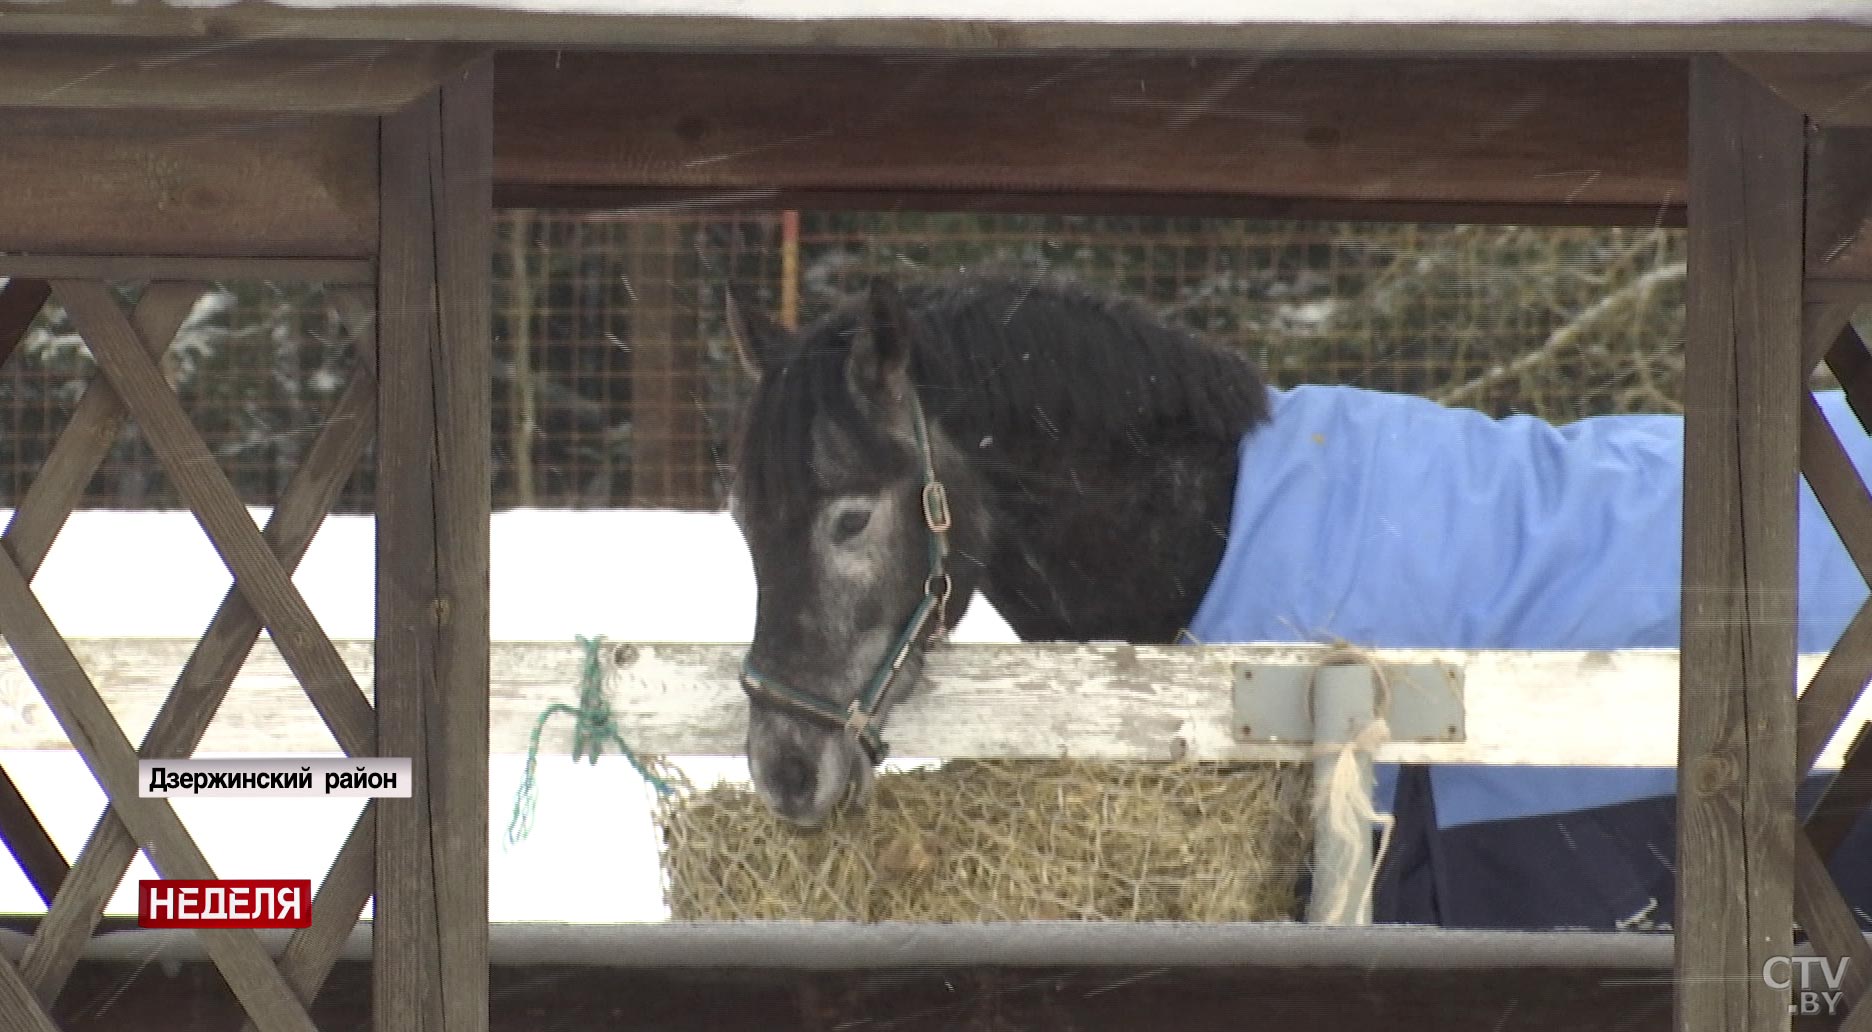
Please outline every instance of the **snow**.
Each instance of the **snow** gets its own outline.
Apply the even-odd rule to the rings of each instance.
[[[742,642],[752,634],[754,581],[744,544],[726,513],[606,510],[506,512],[493,517],[490,560],[491,630],[496,641],[570,641],[579,635],[602,635],[609,640]],[[654,794],[621,758],[610,756],[595,766],[545,754],[537,767],[538,804],[530,837],[510,847],[504,837],[525,758],[495,757],[490,768],[490,920],[581,923],[665,920],[650,807]],[[204,629],[232,581],[191,514],[172,512],[82,512],[73,514],[33,584],[52,621],[69,638],[128,637],[194,638]],[[179,800],[173,804],[219,875],[230,877],[322,878],[361,807],[360,800],[218,798]],[[373,637],[374,525],[369,517],[337,516],[326,521],[294,578],[308,605],[334,639]],[[0,758],[66,856],[75,857],[103,809],[104,796],[76,753],[0,751]],[[977,599],[956,632],[957,640],[1010,642],[1017,639],[992,608]],[[44,907],[16,866],[0,861],[0,913],[38,913]],[[687,761],[683,768],[700,784],[722,777],[746,779],[743,763],[718,759]],[[156,876],[140,854],[106,913],[135,914],[135,881]],[[267,511],[251,510],[258,524]]]

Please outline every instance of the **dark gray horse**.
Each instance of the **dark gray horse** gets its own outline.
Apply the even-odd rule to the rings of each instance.
[[[958,621],[974,592],[986,596],[1023,640],[1175,642],[1183,629],[1208,642],[1345,640],[1377,648],[1598,650],[1678,647],[1681,635],[1682,419],[1666,415],[1607,416],[1556,426],[1526,416],[1498,420],[1417,397],[1325,385],[1270,392],[1248,359],[1172,327],[1141,307],[1054,282],[973,278],[900,292],[888,284],[794,335],[732,305],[732,330],[758,382],[738,436],[733,510],[752,554],[758,592],[756,628],[741,679],[751,701],[747,752],[756,789],[778,815],[811,826],[870,783],[889,706],[915,685],[924,650]],[[1669,919],[1674,839],[1674,770],[1441,765],[1382,771],[1378,795],[1399,819],[1385,874],[1375,891],[1376,919],[1475,927],[1616,927]],[[1802,488],[1798,648],[1811,653],[1830,649],[1867,598],[1866,586],[1812,493]],[[1832,859],[1846,897],[1872,914],[1872,819]],[[1838,391],[1815,399],[1859,469],[1872,473],[1872,440]]]
[[[882,748],[877,729],[889,706],[914,686],[924,648],[960,619],[973,593],[982,592],[1022,640],[1172,642],[1200,603],[1227,538],[1238,441],[1268,413],[1262,377],[1246,358],[1171,327],[1143,308],[1060,283],[1007,278],[966,278],[939,286],[897,288],[879,280],[864,298],[793,334],[730,299],[730,326],[745,365],[759,379],[737,435],[732,511],[750,549],[758,588],[756,625],[742,680],[751,700],[747,751],[756,789],[776,812],[801,825],[816,825],[854,790],[862,795]]]

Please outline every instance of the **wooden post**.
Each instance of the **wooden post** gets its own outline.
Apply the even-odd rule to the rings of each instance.
[[[380,753],[413,759],[412,798],[379,800],[374,925],[373,1026],[381,1032],[483,1032],[487,1028],[488,658],[488,557],[490,526],[491,346],[488,320],[492,202],[491,62],[483,57],[429,96],[382,120],[377,509],[376,699]]]
[[[1787,992],[1770,989],[1762,975],[1767,959],[1791,953],[1795,816],[1794,716],[1799,404],[1804,388],[1801,360],[1803,117],[1726,59],[1707,55],[1691,63],[1682,667],[1680,709],[1675,1028],[1683,1032],[1788,1030]]]

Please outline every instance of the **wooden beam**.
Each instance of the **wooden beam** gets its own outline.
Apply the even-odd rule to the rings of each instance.
[[[620,48],[944,52],[966,53],[1129,49],[1184,53],[1345,51],[1405,55],[1424,53],[1563,54],[1736,51],[1855,52],[1872,48],[1872,27],[1845,17],[1816,17],[1805,11],[1781,14],[1765,1],[1754,17],[1687,17],[1636,22],[1614,4],[1569,12],[1566,18],[1422,21],[1408,18],[1335,21],[1274,15],[1267,4],[1245,13],[1220,4],[1215,17],[1171,20],[1148,8],[1130,8],[1118,17],[1077,18],[1070,9],[1016,12],[987,0],[965,6],[929,0],[922,6],[892,4],[893,16],[827,16],[824,5],[803,0],[781,3],[743,3],[670,14],[646,14],[588,3],[555,8],[521,3],[455,5],[343,3],[317,7],[296,4],[124,5],[102,0],[65,0],[59,4],[15,3],[6,11],[7,31],[20,34],[158,37],[209,40],[254,38],[454,41],[553,48],[596,47]]]
[[[1750,51],[1730,54],[1731,60],[1754,76],[1789,105],[1807,116],[1824,129],[1849,126],[1872,127],[1872,52],[1811,53]]]
[[[0,766],[0,844],[9,848],[24,874],[44,903],[50,905],[70,872],[69,864],[5,769]]]
[[[159,118],[138,112],[0,110],[0,252],[106,255],[143,254],[207,257],[367,258],[375,249],[375,139],[370,118],[344,116],[310,118],[168,113]]]
[[[50,286],[42,280],[13,278],[9,276],[8,280],[0,289],[0,367],[4,367],[23,340],[50,293]]]
[[[1846,303],[1857,304],[1872,302],[1872,281],[1836,280],[1810,277],[1806,283],[1806,295],[1809,303],[1827,305]]]
[[[26,985],[11,961],[0,955],[0,1032],[59,1032]]]
[[[1236,732],[1229,692],[1235,663],[1312,667],[1321,649],[1287,645],[1125,646],[1036,644],[950,644],[929,655],[924,686],[893,708],[888,733],[895,755],[966,758],[1070,758],[1129,761],[1304,762],[1311,756],[1306,743],[1245,743]],[[1677,759],[1678,656],[1670,650],[1551,652],[1377,650],[1385,663],[1449,662],[1462,671],[1465,715],[1460,738],[1435,742],[1391,741],[1378,751],[1381,762],[1669,768]],[[748,703],[735,683],[745,644],[619,643],[608,660],[609,703],[632,748],[661,756],[738,756],[744,751]],[[259,639],[232,690],[238,700],[200,739],[201,750],[258,754],[330,752],[330,738],[270,640]],[[575,702],[586,653],[573,642],[497,642],[491,646],[488,744],[494,754],[524,756],[540,713],[553,704]],[[74,650],[131,733],[151,722],[194,644],[188,640],[103,638],[72,641]],[[0,751],[69,749],[55,721],[30,702],[23,670],[0,659]],[[334,644],[361,683],[374,679],[371,641],[341,641]],[[548,754],[570,752],[573,722],[554,719],[539,739]],[[1815,764],[1830,771],[1844,763],[1849,733],[1824,740]],[[1820,654],[1799,657],[1798,679],[1810,685],[1830,659]],[[1872,698],[1861,698],[1847,719],[1848,728],[1872,719]]]
[[[29,578],[35,577],[59,532],[83,496],[85,488],[115,444],[126,416],[123,404],[106,378],[94,377],[23,495],[0,541]],[[184,282],[157,282],[147,287],[131,312],[132,331],[155,360],[166,351],[189,314],[207,289],[204,284]]]
[[[374,884],[376,800],[368,801],[339,851],[312,902],[312,925],[293,932],[280,956],[281,971],[301,1001],[310,1005],[319,993],[362,914]],[[243,1032],[260,1032],[250,1019],[243,1027]]]
[[[777,1029],[817,1032],[797,1013],[792,988],[814,983],[822,1005],[818,1030],[886,1028],[893,1032],[936,1032],[969,1027],[1082,1032],[1241,1028],[1251,1008],[1255,1028],[1382,1032],[1651,1032],[1669,1008],[1669,964],[1626,965],[1585,957],[1529,966],[1519,958],[1549,954],[1518,935],[1480,941],[1434,928],[1359,928],[1358,933],[1402,932],[1376,949],[1362,939],[1326,962],[1290,945],[1278,925],[1225,929],[1220,943],[1190,927],[1176,929],[1179,958],[1205,951],[1239,960],[1228,966],[1168,959],[1155,943],[1125,951],[1100,949],[1125,929],[1102,922],[1041,939],[1030,925],[966,926],[930,926],[870,936],[867,928],[726,927],[705,930],[657,925],[495,929],[492,1028],[504,1032],[654,1027],[659,1032]],[[214,975],[185,949],[133,931],[80,971],[87,996],[113,1004],[61,1014],[64,1032],[177,1032],[176,1014],[187,1014],[189,1030],[233,1029],[241,1016],[224,994],[206,990]],[[327,1030],[365,1029],[370,1023],[369,965],[349,960],[335,973],[319,1014]],[[843,936],[839,957],[873,951],[858,961],[812,963],[833,936]],[[1486,949],[1499,960],[1493,965],[1449,965],[1444,958]],[[548,968],[528,955],[571,953],[581,958]],[[1645,933],[1646,937],[1668,955],[1669,933]],[[685,935],[700,941],[675,951],[661,944]],[[1076,957],[1109,952],[1123,957],[1091,964]],[[1556,937],[1605,940],[1614,936],[1556,933]],[[1823,1022],[1802,1020],[1802,1032],[1822,1032]],[[1597,943],[1578,953],[1620,951]],[[1067,943],[1073,962],[1054,961]],[[681,962],[637,963],[673,955]]]
[[[1814,279],[1872,281],[1872,128],[1823,130],[1808,136],[1807,248],[1806,274]],[[1872,93],[1872,74],[1863,87]]]
[[[1853,412],[1863,426],[1872,428],[1872,354],[1854,327],[1848,321],[1839,330],[1825,356],[1826,365],[1839,384]]]
[[[176,489],[201,524],[245,598],[266,624],[314,705],[344,752],[353,756],[373,756],[374,731],[371,708],[291,578],[281,566],[173,392],[104,286],[91,281],[55,280],[53,293],[62,303]]]
[[[1860,719],[1858,732],[1844,750],[1837,772],[1805,822],[1805,832],[1820,856],[1829,859],[1844,841],[1858,821],[1872,808],[1872,722]]]
[[[762,189],[733,190],[541,185],[496,182],[495,204],[501,208],[599,210],[626,216],[712,212],[795,210],[820,211],[905,211],[1019,214],[1110,215],[1370,222],[1460,223],[1485,225],[1683,227],[1684,211],[1681,195],[1663,203],[1646,205],[1428,202],[1384,200],[1347,200],[1231,194],[1173,194],[1075,191],[1041,192],[958,190],[887,191]]]
[[[180,255],[78,255],[0,254],[0,277],[20,276],[49,279],[72,278],[112,281],[156,279],[219,281],[234,280],[328,284],[332,285],[374,283],[375,267],[370,259],[221,258]]]
[[[373,984],[375,1027],[383,1032],[484,1032],[487,1026],[487,831],[491,360],[488,314],[492,175],[491,62],[481,61],[441,90],[382,121],[379,440],[377,474],[377,664],[375,672],[379,745],[384,755],[412,759],[412,797],[379,800]]]
[[[161,877],[175,879],[214,879],[214,871],[166,800],[139,798],[136,754],[91,682],[32,593],[26,577],[10,557],[0,555],[0,629],[96,779],[131,830]],[[197,933],[242,1004],[265,1032],[316,1032],[314,1025],[251,930],[202,930]]]
[[[1795,840],[1794,867],[1795,911],[1816,953],[1846,961],[1839,991],[1844,994],[1837,1005],[1837,1013],[1844,1017],[1864,997],[1867,986],[1872,983],[1872,949],[1851,908],[1845,901],[1823,859],[1805,835],[1797,834]]]
[[[1685,87],[1680,60],[1401,60],[1148,57],[1130,54],[1059,57],[933,57],[541,52],[498,55],[496,173],[503,197],[572,189],[587,203],[601,203],[606,191],[803,192],[1014,199],[1112,197],[1122,201],[1198,196],[1264,204],[1441,205],[1454,217],[1470,206],[1544,211],[1543,221],[1572,220],[1570,212],[1618,209],[1650,222],[1684,200]]]
[[[386,113],[411,102],[475,56],[475,49],[431,44],[345,43],[247,39],[214,42],[105,39],[68,39],[52,44],[40,39],[9,37],[0,40],[0,107],[82,110],[119,108],[287,114]]]
[[[1855,1007],[1839,1024],[1837,1032],[1872,1032],[1872,1007],[1864,1007],[1862,998],[1861,1006]]]
[[[1809,302],[1804,306],[1802,355],[1803,367],[1811,372],[1836,348],[1856,347],[1855,338],[1850,340],[1844,335],[1856,333],[1850,324],[1858,306],[1850,302],[1839,301]]]
[[[179,649],[161,677],[164,688],[130,723],[143,737],[139,756],[151,758],[193,755],[262,632],[262,622],[237,587],[230,587],[200,641]],[[280,497],[261,534],[288,574],[295,570],[369,442],[375,426],[374,334],[367,322],[347,318],[354,323],[356,359],[353,375]],[[137,843],[116,811],[107,809],[82,848],[67,885],[53,904],[23,959],[22,973],[41,999],[51,1000],[69,977],[103,910],[135,855]],[[72,468],[59,479],[81,486],[76,470],[95,467],[114,437],[67,429],[45,469]],[[36,500],[30,492],[14,524],[19,528],[37,509],[55,504],[69,512],[75,486],[58,498]],[[32,538],[35,570],[51,538]],[[304,692],[281,660],[284,684],[295,696]],[[275,703],[283,708],[303,710],[295,700]],[[49,520],[35,517],[32,526],[53,528]],[[81,415],[92,395],[89,391],[80,406]],[[160,283],[144,296],[165,291]],[[72,427],[88,426],[75,416]],[[328,728],[316,732],[328,739]]]
[[[1862,723],[1846,753],[1845,762],[1814,807],[1796,841],[1796,911],[1816,950],[1831,956],[1847,958],[1843,999],[1834,1012],[1843,1016],[1838,1032],[1868,1032],[1872,1027],[1872,946],[1860,930],[1858,919],[1843,898],[1826,863],[1854,826],[1872,810],[1872,723]]]
[[[1863,579],[1872,585],[1872,497],[1812,394],[1804,394],[1801,405],[1799,450],[1801,471]],[[1827,662],[1800,696],[1796,711],[1795,762],[1797,777],[1805,776],[1824,747],[1837,736],[1842,722],[1862,696],[1872,664],[1872,606],[1870,602],[1857,613],[1830,651]]]
[[[1694,58],[1690,75],[1689,267],[1685,369],[1685,475],[1675,1025],[1682,1032],[1761,1032],[1789,1027],[1785,992],[1774,992],[1759,975],[1768,959],[1791,951],[1793,914],[1796,535],[1802,285],[1803,118],[1744,72],[1721,57]]]

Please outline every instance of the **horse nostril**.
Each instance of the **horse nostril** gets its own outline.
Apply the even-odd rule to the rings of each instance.
[[[772,771],[776,793],[782,797],[796,799],[811,796],[815,781],[813,767],[797,756],[786,756],[777,761]]]

